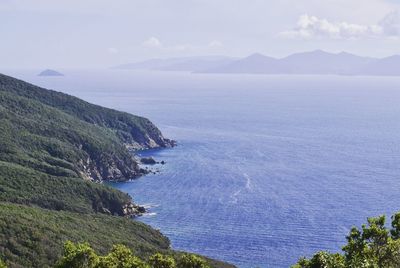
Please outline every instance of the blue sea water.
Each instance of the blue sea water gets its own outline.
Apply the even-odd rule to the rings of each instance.
[[[231,262],[241,267],[289,267],[301,256],[308,256],[319,250],[339,251],[350,228],[365,222],[367,217],[383,214],[389,215],[400,209],[400,79],[387,77],[290,76],[236,75],[209,75],[167,72],[152,72],[105,70],[86,71],[64,70],[66,77],[37,77],[34,72],[7,72],[37,84],[66,92],[95,103],[148,117],[159,126],[166,136],[178,141],[177,148],[142,152],[168,164],[156,167],[162,172],[130,182],[113,184],[118,188],[131,194],[136,202],[150,206],[150,213],[139,220],[159,229],[170,238],[174,248],[198,253]]]

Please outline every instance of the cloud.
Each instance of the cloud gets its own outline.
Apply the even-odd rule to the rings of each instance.
[[[320,38],[345,39],[359,39],[363,38],[386,37],[396,38],[400,37],[400,15],[397,10],[386,15],[379,23],[371,25],[364,25],[345,22],[332,22],[326,19],[323,19],[316,16],[312,16],[305,14],[300,17],[295,28],[291,30],[282,32],[279,35],[286,38],[299,38],[303,39]]]
[[[145,40],[142,44],[142,46],[149,48],[162,48],[163,46],[163,45],[158,38],[152,37],[148,38],[150,39]]]
[[[385,16],[379,23],[379,26],[382,27],[383,33],[387,36],[400,36],[400,12],[398,11],[393,11]]]

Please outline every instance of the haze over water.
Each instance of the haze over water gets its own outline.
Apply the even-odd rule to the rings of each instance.
[[[131,194],[138,203],[150,205],[151,214],[138,219],[159,229],[170,238],[174,248],[191,251],[234,263],[241,267],[288,267],[303,255],[309,255],[319,250],[338,251],[345,241],[345,237],[353,224],[359,225],[365,222],[367,217],[383,214],[389,215],[398,210],[400,202],[400,78],[320,76],[209,75],[167,72],[115,71],[80,71],[64,70],[65,77],[36,77],[36,72],[8,73],[42,86],[66,92],[94,103],[148,117],[163,131],[164,135],[178,141],[178,148],[143,153],[167,162],[166,166],[160,166],[161,173],[147,176],[135,181],[114,185],[120,189]]]

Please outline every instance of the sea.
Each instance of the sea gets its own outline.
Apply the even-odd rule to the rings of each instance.
[[[71,94],[93,103],[147,117],[158,126],[166,137],[176,140],[178,144],[176,148],[140,152],[141,156],[150,156],[167,164],[153,166],[159,172],[129,182],[112,184],[117,188],[130,194],[136,202],[147,207],[150,212],[137,219],[158,229],[170,238],[173,249],[194,252],[232,263],[241,268],[260,267],[289,267],[304,255],[308,257],[320,250],[340,252],[351,226],[361,226],[370,216],[387,215],[388,224],[392,214],[400,210],[400,77],[262,75],[218,74],[195,74],[184,72],[170,72],[99,69],[95,70],[60,70],[66,75],[62,77],[38,77],[39,70],[4,70],[3,72],[44,87]]]

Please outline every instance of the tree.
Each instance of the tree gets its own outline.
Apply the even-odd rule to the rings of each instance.
[[[7,268],[6,264],[0,259],[0,268]]]
[[[56,264],[56,268],[95,268],[99,262],[99,258],[91,247],[88,243],[81,243],[75,244],[71,241],[67,241],[64,246],[64,254],[60,261]]]
[[[347,237],[347,244],[342,248],[344,253],[342,256],[340,253],[332,254],[325,252],[319,252],[310,259],[302,258],[292,267],[297,268],[365,268],[385,268],[400,267],[400,212],[392,216],[392,227],[389,231],[385,225],[385,216],[381,216],[374,218],[368,218],[367,224],[362,225],[361,230],[356,227],[352,228]]]
[[[195,255],[191,254],[184,254],[179,258],[177,266],[179,268],[210,268],[210,267],[205,260]]]
[[[331,254],[327,252],[323,251],[321,251],[314,255],[310,260],[303,258],[299,260],[298,264],[294,265],[293,268],[344,268],[345,266],[344,258],[342,255],[338,254]]]
[[[184,254],[179,257],[177,266],[174,258],[170,256],[157,253],[151,256],[147,262],[136,256],[133,253],[129,248],[123,245],[114,245],[110,252],[104,256],[98,256],[88,243],[79,243],[75,244],[70,241],[66,241],[64,248],[64,253],[60,260],[56,263],[56,268],[210,268],[204,259],[195,255],[189,254]],[[6,268],[4,267],[0,265],[0,268]]]
[[[96,268],[149,268],[151,267],[139,258],[133,255],[132,251],[124,245],[114,245],[111,251],[107,256],[101,257],[99,262]]]
[[[150,264],[152,268],[175,268],[176,266],[175,260],[171,257],[158,253],[156,253],[149,258],[149,264]]]

